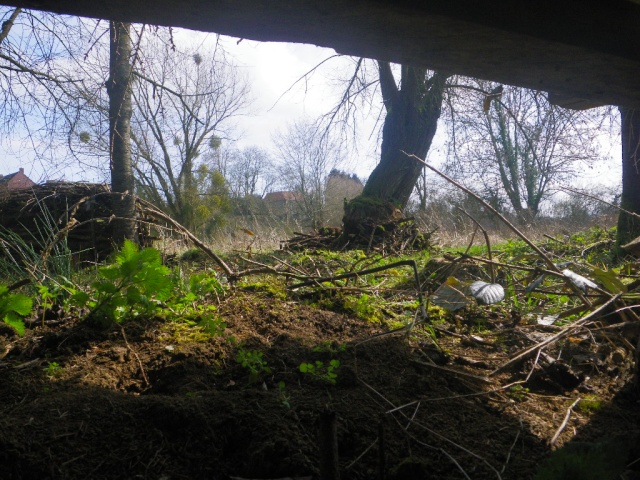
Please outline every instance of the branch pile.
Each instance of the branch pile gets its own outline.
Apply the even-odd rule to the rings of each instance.
[[[0,229],[18,237],[38,251],[44,251],[47,245],[58,237],[65,238],[70,251],[76,253],[80,252],[82,257],[94,259],[103,258],[113,250],[111,238],[113,229],[111,199],[113,195],[108,185],[89,183],[49,182],[27,189],[0,193]],[[148,236],[148,232],[138,229],[144,241]]]
[[[430,234],[421,232],[415,224],[412,218],[404,218],[392,221],[384,225],[370,225],[367,234],[345,236],[340,228],[332,227],[323,227],[311,234],[295,232],[295,236],[281,243],[281,249],[292,251],[311,250],[344,250],[361,249],[368,252],[377,251],[387,254],[400,254],[404,252],[424,250],[430,247]]]

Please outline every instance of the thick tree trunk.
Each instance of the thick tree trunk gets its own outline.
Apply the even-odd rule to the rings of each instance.
[[[622,157],[622,187],[621,208],[640,215],[640,111],[620,107],[621,119]],[[619,245],[624,245],[640,235],[640,219],[621,211],[618,221],[617,241]]]
[[[131,158],[130,133],[130,121],[132,113],[131,84],[131,50],[130,23],[110,22],[110,76],[106,84],[109,100],[110,148],[110,163],[112,191],[123,195],[114,196],[113,205],[113,212],[116,218],[113,231],[113,241],[120,246],[125,239],[136,240],[134,182]]]
[[[403,67],[401,89],[397,88],[387,64],[380,63],[380,80],[387,113],[384,123],[380,162],[370,175],[362,193],[345,206],[344,231],[346,235],[368,235],[375,226],[391,222],[402,217],[402,210],[407,204],[423,168],[421,164],[406,154],[412,154],[424,159],[430,148],[441,112],[444,86],[447,78],[445,74],[435,73],[430,79],[426,79],[426,71],[420,68]]]

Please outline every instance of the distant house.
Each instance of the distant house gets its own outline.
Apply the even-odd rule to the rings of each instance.
[[[296,208],[299,203],[303,201],[303,196],[300,192],[288,191],[280,191],[276,192],[269,192],[264,198],[264,202],[271,213],[280,218],[286,221],[290,221],[295,215],[297,209]]]
[[[27,177],[24,173],[24,169],[20,168],[18,172],[6,175],[0,175],[0,191],[10,191],[22,189],[31,188],[37,184]]]

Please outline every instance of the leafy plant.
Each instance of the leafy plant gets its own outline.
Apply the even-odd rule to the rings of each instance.
[[[92,299],[89,294],[80,291],[74,295],[74,299],[81,305],[87,305],[92,309],[87,319],[102,325],[121,322],[129,316],[155,312],[158,307],[158,301],[168,300],[174,289],[174,282],[167,267],[162,265],[161,256],[158,250],[151,248],[140,250],[133,242],[125,241],[124,246],[117,255],[114,264],[99,269],[99,273],[104,279],[93,283],[92,287],[96,294],[96,298]]]
[[[48,362],[48,366],[43,369],[46,375],[51,379],[56,377],[62,374],[63,370],[63,366],[62,368],[57,362]]]
[[[25,332],[25,326],[22,318],[32,312],[33,303],[32,299],[26,295],[10,293],[9,288],[4,285],[0,285],[0,318],[5,323],[9,325],[15,329],[19,336],[23,336]]]
[[[340,361],[336,359],[332,359],[326,366],[325,363],[321,361],[316,361],[313,363],[301,363],[298,370],[302,373],[328,383],[335,384],[338,376],[337,371],[340,366]]]
[[[318,353],[324,353],[324,352],[332,354],[342,353],[346,351],[348,345],[344,342],[339,344],[336,342],[326,340],[320,345],[313,348],[313,352]]]
[[[288,409],[292,408],[291,407],[290,398],[291,398],[289,394],[287,394],[286,389],[286,385],[284,381],[280,381],[277,386],[278,388],[278,397],[280,401],[281,404]]]
[[[376,322],[380,321],[382,317],[380,310],[376,305],[375,297],[372,296],[365,293],[358,297],[348,296],[345,300],[344,304],[345,308],[351,311],[359,317],[365,320]]]
[[[249,381],[252,383],[260,379],[262,375],[271,373],[271,370],[267,363],[263,358],[263,352],[259,352],[255,350],[246,350],[241,347],[236,354],[236,362],[238,363],[249,372]]]
[[[203,297],[210,294],[219,295],[224,293],[224,288],[216,276],[205,273],[191,275],[189,279],[189,293],[193,295]]]
[[[529,392],[529,388],[523,387],[520,385],[514,385],[507,391],[507,395],[514,399],[514,400],[523,401],[525,400]]]

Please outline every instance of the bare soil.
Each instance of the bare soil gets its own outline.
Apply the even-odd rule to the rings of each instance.
[[[623,438],[630,448],[627,463],[638,457],[637,439],[640,422],[640,411],[633,387],[633,333],[626,339],[617,333],[604,337],[589,330],[555,345],[546,352],[571,366],[570,378],[555,377],[531,358],[490,376],[515,353],[551,332],[522,322],[514,327],[514,315],[499,308],[478,307],[449,318],[435,330],[419,324],[410,332],[390,333],[387,326],[350,315],[309,307],[304,302],[236,288],[219,302],[218,312],[227,324],[223,334],[208,338],[176,319],[140,319],[102,332],[81,322],[76,315],[65,313],[43,325],[36,320],[22,339],[3,329],[0,336],[0,478],[5,479],[250,479],[319,478],[320,456],[318,421],[325,413],[336,414],[341,479],[531,479],[551,451],[569,442],[597,442]],[[235,359],[239,352],[262,352],[264,364],[254,376]],[[335,384],[322,375],[331,360],[340,360]],[[322,362],[318,375],[300,372],[300,364]],[[564,428],[560,428],[569,408],[579,398],[592,400],[574,405]],[[638,469],[640,461],[627,469],[628,478]],[[551,447],[550,442],[559,430],[559,437]]]

